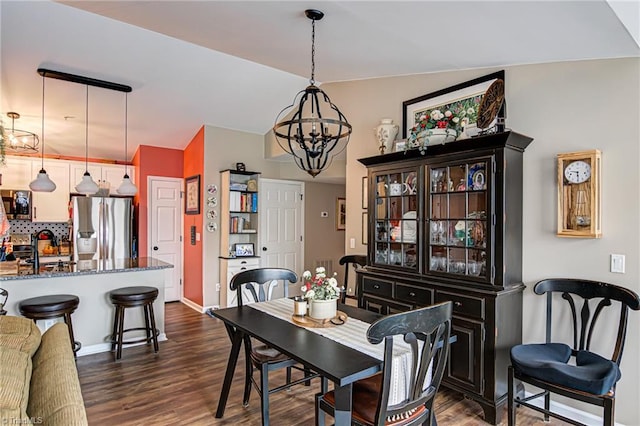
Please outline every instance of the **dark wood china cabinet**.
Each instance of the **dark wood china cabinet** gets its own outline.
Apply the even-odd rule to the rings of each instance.
[[[445,301],[452,301],[454,309],[453,331],[458,339],[452,346],[443,385],[461,392],[482,405],[487,423],[498,424],[507,396],[507,370],[510,347],[521,343],[522,329],[522,188],[523,152],[533,139],[510,131],[429,147],[424,156],[417,149],[359,159],[368,169],[368,256],[369,266],[357,272],[358,306],[383,314],[390,314]]]

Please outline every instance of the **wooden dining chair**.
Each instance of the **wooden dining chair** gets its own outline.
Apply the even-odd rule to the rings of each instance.
[[[400,426],[422,424],[427,425],[436,424],[433,404],[446,367],[450,343],[452,308],[452,302],[445,302],[436,305],[383,317],[372,324],[367,331],[367,338],[370,343],[378,344],[384,340],[384,360],[382,372],[354,383],[352,390],[352,423],[356,425],[378,426],[387,425]],[[400,334],[409,345],[412,357],[407,378],[408,390],[404,400],[389,406],[389,397],[392,385],[392,365],[394,338]],[[316,395],[316,425],[325,426],[325,412],[333,416],[335,411],[335,394],[331,392]],[[427,380],[430,369],[431,379]]]
[[[362,267],[367,265],[367,255],[346,255],[341,257],[339,261],[339,265],[345,265],[345,270],[343,286],[343,290],[340,294],[340,303],[346,303],[346,299],[348,284],[348,278],[350,269],[353,268],[357,269],[358,267]]]
[[[309,385],[311,379],[319,376],[308,369],[298,366],[297,362],[273,348],[266,345],[253,345],[250,337],[246,336],[244,340],[246,367],[245,382],[243,400],[243,406],[248,407],[252,385],[255,387],[261,398],[262,425],[269,425],[269,395],[302,383]],[[282,282],[283,286],[282,297],[288,297],[288,289],[289,283],[296,283],[298,279],[297,275],[291,270],[280,268],[259,268],[240,272],[233,276],[230,282],[230,289],[237,292],[238,306],[243,306],[245,302],[244,297],[248,296],[252,302],[262,302],[276,298],[274,289]],[[286,384],[270,389],[268,383],[269,371],[286,368]],[[292,368],[304,372],[304,377],[295,381],[291,381],[291,372]],[[260,372],[260,379],[259,384],[253,376],[254,368]],[[326,381],[322,380],[321,390],[326,390]]]
[[[622,374],[619,368],[625,341],[629,309],[640,310],[640,300],[637,294],[625,288],[602,282],[573,279],[546,279],[537,283],[532,290],[539,295],[546,294],[546,334],[545,343],[516,345],[511,350],[511,364],[508,368],[508,426],[515,425],[516,405],[522,405],[544,414],[544,419],[546,423],[551,416],[576,425],[582,424],[550,410],[550,397],[551,393],[602,407],[604,412],[603,424],[609,426],[614,425],[615,387]],[[616,336],[612,357],[606,358],[590,350],[592,341],[602,341],[596,330]],[[606,308],[612,306],[620,309],[618,327],[595,328],[598,319],[615,313]],[[535,386],[543,391],[525,398],[515,395],[515,380]],[[567,315],[559,317],[556,312],[555,318],[562,320],[553,322],[552,308],[555,293],[557,301],[556,308],[567,307],[561,300],[568,301]],[[528,402],[544,396],[544,407]],[[562,343],[561,335],[572,336],[571,345]],[[552,327],[554,331],[554,341],[551,335]]]

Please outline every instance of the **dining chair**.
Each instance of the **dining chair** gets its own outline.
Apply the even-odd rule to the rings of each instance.
[[[436,305],[383,317],[372,324],[367,331],[367,339],[372,344],[378,344],[384,341],[384,356],[382,372],[361,380],[354,382],[352,389],[352,424],[379,426],[386,425],[400,426],[420,424],[429,425],[436,424],[433,404],[446,367],[450,343],[452,303],[448,301]],[[412,358],[407,368],[407,393],[401,402],[389,404],[392,381],[396,379],[393,375],[394,336],[402,336],[408,344]],[[333,416],[335,411],[335,394],[331,392],[316,395],[316,425],[325,426],[325,412]]]
[[[252,385],[254,386],[261,398],[262,425],[269,425],[269,395],[302,383],[309,385],[311,379],[319,376],[308,369],[298,366],[296,361],[284,354],[266,345],[253,345],[250,337],[246,336],[244,340],[246,367],[245,382],[243,400],[243,406],[248,407]],[[251,298],[250,302],[263,302],[276,298],[275,289],[281,281],[283,285],[282,297],[288,297],[288,289],[289,283],[296,283],[298,278],[294,271],[282,268],[259,268],[240,272],[233,276],[230,282],[230,289],[237,292],[238,306],[243,306],[246,302],[243,297],[247,296]],[[286,368],[286,384],[269,389],[268,378],[270,371]],[[304,372],[304,377],[296,381],[291,381],[291,368]],[[260,372],[260,379],[259,384],[253,377],[254,368]],[[326,390],[326,380],[322,379],[321,389]]]
[[[346,255],[341,257],[339,261],[339,265],[345,265],[345,270],[343,286],[343,290],[340,294],[340,303],[346,303],[346,298],[348,283],[349,270],[353,268],[357,269],[358,267],[362,267],[367,265],[367,255]],[[357,287],[356,292],[357,294]]]
[[[546,343],[517,345],[511,348],[511,364],[508,368],[508,426],[514,425],[516,418],[516,405],[522,405],[544,414],[544,419],[546,423],[551,416],[575,425],[583,424],[550,410],[551,393],[603,407],[603,425],[614,425],[615,387],[621,376],[620,365],[626,334],[629,309],[640,310],[640,300],[637,294],[625,288],[602,282],[574,279],[544,279],[534,286],[534,293],[540,295],[546,294]],[[590,350],[592,342],[606,340],[608,336],[615,336],[615,344],[611,358],[604,357]],[[514,387],[515,380],[535,386],[543,391],[527,397],[516,395]],[[615,311],[607,307],[620,307],[616,331],[614,322],[604,327],[596,321],[602,317],[615,320]],[[544,396],[544,408],[528,402]],[[572,336],[571,344],[562,343],[560,336]],[[564,309],[552,316],[552,305]],[[553,341],[551,333],[552,328],[554,332]],[[568,307],[561,300],[568,302]]]

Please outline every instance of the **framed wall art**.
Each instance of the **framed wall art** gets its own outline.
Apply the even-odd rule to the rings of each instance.
[[[336,203],[336,230],[346,230],[346,198],[337,198]]]
[[[235,253],[236,257],[241,257],[254,256],[254,244],[252,243],[236,243],[234,246]]]
[[[187,177],[185,180],[185,215],[195,215],[200,214],[200,175],[194,175],[196,176]]]
[[[479,108],[483,97],[492,84],[498,80],[502,80],[502,86],[504,86],[505,72],[502,70],[417,97],[403,102],[403,122],[402,131],[403,138],[407,138],[415,125],[420,121],[420,117],[431,114],[434,110],[444,111],[449,110],[457,117],[465,118],[467,122],[465,127],[466,135],[470,137],[477,136],[483,130],[477,126]],[[497,132],[504,131],[505,111],[505,106],[502,99],[496,117],[483,128],[487,129],[495,127]]]
[[[361,237],[363,246],[368,244],[368,212],[364,211],[366,212],[362,212],[362,233]]]
[[[369,177],[366,176],[362,177],[362,209],[367,209],[368,201],[368,178]]]

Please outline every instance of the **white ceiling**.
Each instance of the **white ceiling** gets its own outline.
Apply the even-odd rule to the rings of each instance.
[[[41,134],[42,79],[35,71],[40,67],[131,85],[134,89],[128,96],[129,160],[139,144],[183,149],[203,124],[263,134],[269,131],[276,116],[308,82],[310,72],[311,22],[303,16],[305,8],[320,8],[326,16],[316,24],[316,80],[330,82],[452,70],[574,60],[640,56],[640,2],[634,1],[608,3],[602,0],[580,1],[267,1],[4,1],[0,1],[1,29],[1,110],[4,121],[9,110],[22,114],[15,127]],[[85,156],[85,86],[46,78],[45,129],[47,154]],[[89,157],[121,160],[124,156],[124,93],[91,87],[89,91]]]

